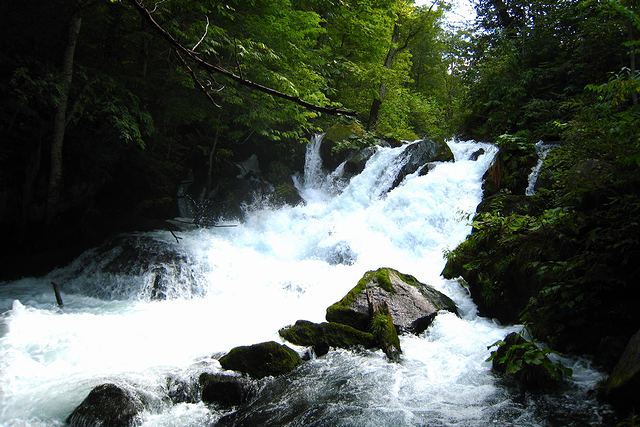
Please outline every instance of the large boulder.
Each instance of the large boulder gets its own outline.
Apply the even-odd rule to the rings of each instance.
[[[381,268],[375,271],[368,271],[353,289],[339,301],[327,308],[326,319],[330,322],[342,323],[363,331],[369,331],[372,321],[372,306],[377,305],[386,305],[396,327],[400,332],[420,333],[428,327],[441,309],[457,313],[457,309],[455,303],[445,295],[429,286],[420,282],[414,277],[389,268]]]
[[[209,404],[214,403],[224,408],[241,405],[245,403],[253,396],[254,392],[251,382],[243,377],[231,375],[221,374],[202,373],[199,378],[199,383],[201,387],[201,393],[202,401]]]
[[[284,339],[294,344],[304,346],[311,346],[318,357],[327,353],[329,347],[350,348],[359,346],[370,348],[375,346],[374,338],[372,334],[355,329],[350,326],[337,323],[324,323],[318,324],[303,320],[298,320],[294,325],[286,327],[280,330],[279,333]]]
[[[301,364],[301,358],[295,351],[286,346],[270,341],[248,346],[242,346],[234,348],[218,360],[223,368],[229,370],[233,370],[247,374],[257,379],[269,376],[275,376],[287,373],[291,371]]]
[[[109,383],[96,386],[67,419],[67,423],[72,427],[119,426],[127,427],[140,425],[142,421],[140,414],[144,408],[143,402],[135,392],[125,387]]]
[[[640,329],[629,341],[622,355],[610,374],[601,391],[602,396],[613,404],[626,409],[633,408],[637,410],[640,409]]]
[[[446,143],[442,142],[437,142],[425,139],[408,146],[402,154],[400,161],[404,163],[393,183],[391,189],[395,188],[403,181],[406,176],[414,173],[419,169],[429,163],[438,161],[440,162],[453,161],[454,157],[452,152]],[[430,169],[426,167],[421,170],[422,175],[426,174]]]

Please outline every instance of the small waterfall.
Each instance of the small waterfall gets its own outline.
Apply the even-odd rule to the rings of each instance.
[[[536,164],[532,169],[528,177],[528,185],[525,191],[525,195],[532,196],[535,192],[535,187],[544,162],[544,161],[552,149],[558,146],[554,144],[546,144],[542,141],[538,141],[535,145],[536,152],[538,156],[538,160]]]
[[[320,153],[322,142],[324,138],[324,134],[317,134],[312,137],[311,141],[307,146],[305,156],[304,181],[304,187],[310,189],[318,188],[323,182],[325,177],[322,166],[322,159]]]

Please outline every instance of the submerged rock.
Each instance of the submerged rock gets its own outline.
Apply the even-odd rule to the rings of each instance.
[[[369,331],[372,320],[371,306],[386,304],[389,313],[393,319],[393,323],[400,332],[420,333],[428,327],[441,309],[457,313],[457,309],[454,302],[445,295],[431,287],[420,282],[412,276],[403,274],[390,268],[382,268],[375,271],[368,271],[354,288],[338,302],[327,308],[326,319],[330,322],[342,323],[363,331]]]
[[[301,358],[295,351],[286,346],[272,341],[252,345],[236,347],[231,350],[224,356],[219,359],[222,368],[229,370],[233,370],[247,374],[255,378],[262,378],[268,376],[275,376],[288,373],[301,364]]]
[[[250,381],[245,378],[237,376],[221,374],[202,373],[199,378],[199,383],[201,387],[201,391],[202,401],[206,403],[214,403],[219,405],[224,408],[240,405],[245,403],[253,396],[254,392]]]
[[[622,355],[604,384],[601,391],[602,397],[617,406],[627,409],[631,408],[640,409],[640,329],[629,341]]]
[[[67,419],[67,423],[73,427],[114,426],[136,426],[141,424],[142,420],[140,414],[144,407],[140,398],[132,391],[124,387],[109,383],[96,386],[83,401],[72,413]]]
[[[347,325],[336,323],[324,323],[318,324],[303,320],[298,320],[294,325],[286,327],[280,330],[279,333],[285,340],[297,345],[308,346],[312,346],[314,351],[317,356],[321,356],[327,353],[330,347],[349,348],[360,346],[367,348],[375,347],[376,343],[372,334],[355,329]]]

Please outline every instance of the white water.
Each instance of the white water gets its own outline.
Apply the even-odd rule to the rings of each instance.
[[[470,218],[481,199],[481,178],[496,153],[493,145],[464,142],[450,143],[456,162],[439,164],[425,176],[409,175],[401,185],[385,195],[382,189],[389,188],[399,167],[395,161],[405,148],[381,148],[369,161],[363,173],[353,178],[339,195],[323,184],[318,142],[308,156],[304,190],[305,206],[255,210],[238,228],[199,230],[182,233],[179,246],[166,231],[144,235],[187,254],[197,273],[192,276],[201,292],[184,292],[183,297],[162,301],[147,301],[138,290],[123,300],[121,290],[106,299],[102,291],[115,281],[117,290],[130,281],[132,289],[145,289],[150,279],[146,273],[124,275],[100,273],[97,251],[88,253],[72,266],[40,279],[30,278],[0,286],[0,311],[4,311],[0,325],[0,426],[60,425],[94,386],[109,381],[125,382],[147,392],[154,404],[145,415],[145,426],[206,425],[215,422],[222,414],[201,404],[170,404],[166,398],[166,376],[195,377],[201,372],[221,369],[211,356],[237,346],[278,339],[278,329],[299,319],[323,322],[325,308],[342,297],[367,270],[386,265],[410,274],[448,294],[460,306],[461,318],[443,313],[423,336],[402,336],[401,343],[404,352],[401,364],[388,364],[381,352],[336,351],[303,365],[298,374],[265,384],[267,400],[254,405],[266,414],[299,410],[291,424],[333,425],[339,422],[351,425],[474,425],[497,422],[501,425],[542,425],[539,404],[516,402],[491,374],[487,346],[518,328],[500,326],[476,315],[476,308],[462,287],[441,277],[445,250],[453,249],[470,232]],[[582,362],[574,362],[578,381],[573,390],[584,401],[584,392],[601,377]],[[55,307],[49,280],[66,276],[68,285],[63,286],[64,310]],[[466,160],[480,145],[487,152],[476,161]],[[184,289],[184,273],[179,273],[177,289]],[[305,410],[293,404],[302,399]],[[279,422],[274,414],[269,423]],[[285,381],[284,392],[277,389]],[[176,266],[163,266],[167,272]]]
[[[535,192],[535,187],[543,165],[544,161],[552,149],[557,146],[553,144],[546,144],[542,141],[538,141],[535,145],[536,152],[538,156],[538,162],[533,166],[528,178],[528,185],[525,191],[525,195],[532,196]]]

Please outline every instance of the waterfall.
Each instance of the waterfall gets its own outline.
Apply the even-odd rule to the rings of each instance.
[[[196,381],[200,372],[217,372],[222,368],[211,355],[220,355],[235,346],[280,339],[277,330],[300,319],[323,322],[326,307],[343,297],[367,270],[388,266],[412,275],[452,297],[462,315],[441,314],[422,336],[402,335],[402,363],[388,363],[381,351],[331,351],[327,356],[309,361],[290,376],[261,382],[261,397],[244,414],[247,425],[265,424],[364,425],[544,425],[544,415],[570,406],[586,425],[599,417],[598,405],[585,394],[602,376],[582,360],[565,359],[574,370],[574,384],[559,396],[524,401],[491,375],[488,346],[519,327],[503,326],[479,316],[467,292],[456,282],[441,278],[445,252],[456,247],[471,230],[470,219],[482,197],[481,181],[497,150],[493,145],[471,142],[449,142],[456,162],[437,163],[426,175],[411,174],[389,192],[403,161],[404,147],[380,147],[367,163],[363,172],[337,187],[324,185],[341,175],[339,169],[326,176],[319,157],[321,137],[315,137],[308,149],[304,175],[305,205],[275,209],[269,206],[249,212],[244,223],[234,228],[199,229],[180,233],[179,244],[165,231],[123,236],[87,253],[67,267],[40,278],[27,278],[0,286],[0,425],[59,426],[95,385],[110,381],[123,382],[148,394],[153,403],[143,415],[145,426],[195,426],[215,424],[225,413],[201,403],[170,403],[168,377]],[[66,307],[58,309],[49,282],[60,281]],[[157,274],[161,276],[162,298],[153,297]],[[479,147],[485,149],[475,162],[471,156]]]
[[[535,188],[541,170],[545,159],[553,148],[557,147],[557,145],[551,144],[546,144],[542,141],[538,141],[535,145],[536,152],[538,156],[538,160],[536,164],[532,169],[528,177],[528,185],[525,191],[525,195],[532,196],[535,192]]]

